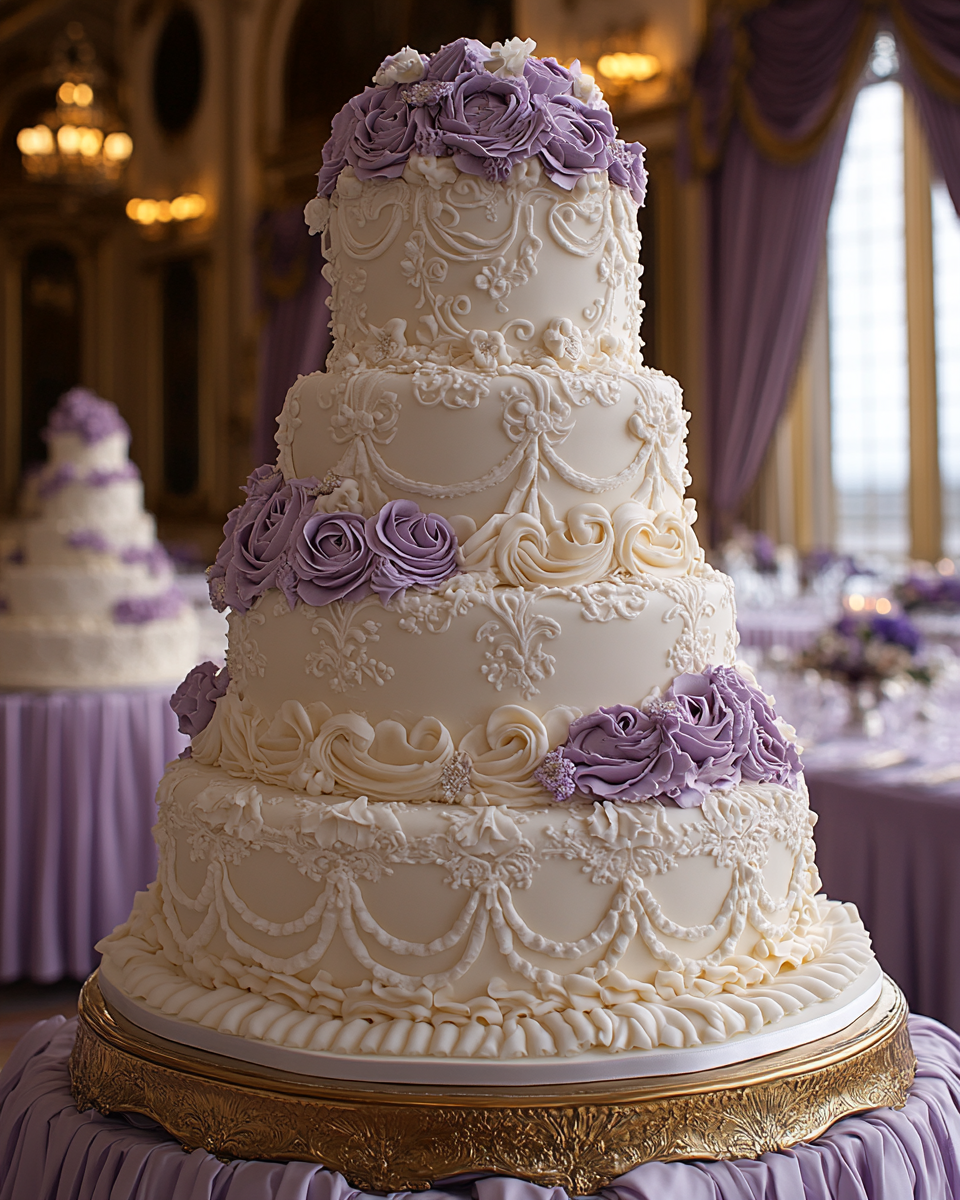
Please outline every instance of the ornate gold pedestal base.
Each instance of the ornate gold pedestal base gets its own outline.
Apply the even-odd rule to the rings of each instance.
[[[274,1072],[160,1039],[134,1026],[106,1006],[94,974],[82,992],[77,1041],[71,1060],[72,1090],[79,1110],[95,1107],[102,1112],[135,1111],[152,1117],[189,1149],[201,1147],[221,1157],[315,1161],[342,1173],[352,1185],[366,1191],[423,1190],[436,1180],[465,1172],[490,1172],[514,1176],[581,1195],[592,1193],[641,1163],[652,1160],[747,1158],[814,1138],[841,1117],[876,1107],[903,1105],[916,1066],[906,1026],[906,1006],[900,990],[888,979],[876,1006],[840,1033],[800,1048],[718,1070],[679,1076],[553,1087],[440,1089],[421,1086],[343,1083]]]

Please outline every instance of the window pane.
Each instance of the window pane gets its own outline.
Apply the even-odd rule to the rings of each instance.
[[[903,176],[903,96],[900,84],[891,81],[864,88],[856,101],[830,216],[828,240],[832,430],[832,467],[836,496],[838,548],[846,552],[905,554],[909,545],[907,488],[909,467]]]
[[[960,222],[944,183],[939,181],[932,189],[935,318],[940,466],[943,501],[943,541],[945,553],[960,557]]]

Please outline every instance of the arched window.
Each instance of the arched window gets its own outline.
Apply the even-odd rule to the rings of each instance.
[[[165,492],[174,496],[185,497],[195,492],[199,482],[199,336],[200,302],[197,265],[194,259],[179,259],[166,262],[162,273],[163,471]]]
[[[201,31],[195,14],[188,8],[175,8],[168,16],[158,40],[153,63],[153,101],[156,120],[165,133],[174,135],[184,132],[194,118],[200,101],[203,83],[204,61]]]
[[[23,263],[21,303],[21,465],[44,460],[46,453],[40,434],[51,408],[61,394],[81,381],[81,299],[79,273],[75,256],[61,244],[43,243],[30,250]]]

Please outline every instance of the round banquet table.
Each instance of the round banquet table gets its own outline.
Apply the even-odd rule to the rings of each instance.
[[[37,1024],[19,1043],[0,1076],[0,1199],[5,1200],[287,1200],[366,1200],[341,1177],[313,1163],[223,1162],[199,1149],[188,1153],[145,1117],[78,1113],[71,1099],[67,1064],[77,1024],[59,1017]],[[604,1200],[903,1200],[949,1200],[960,1195],[960,1037],[925,1017],[910,1017],[910,1033],[920,1066],[903,1110],[881,1109],[840,1121],[815,1141],[751,1161],[647,1163],[619,1178],[603,1191]],[[566,1192],[506,1178],[489,1176],[450,1182],[418,1195],[435,1200],[566,1200]]]
[[[883,968],[901,987],[913,1012],[924,1013],[960,1031],[960,778],[922,783],[922,771],[910,765],[877,770],[818,767],[815,762],[804,764],[812,809],[819,815],[816,827],[817,863],[826,894],[856,904],[872,937],[874,949]]]
[[[187,746],[168,701],[175,685],[106,691],[0,692],[0,983],[28,976],[39,983],[66,977],[85,978],[96,964],[93,944],[128,916],[134,891],[143,889],[156,875],[156,856],[151,831],[155,818],[155,792],[166,763]]]

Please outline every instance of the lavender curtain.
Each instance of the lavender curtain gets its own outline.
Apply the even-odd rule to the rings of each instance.
[[[905,84],[916,93],[935,155],[960,211],[960,22],[956,0],[892,0],[887,15],[868,0],[777,0],[759,7],[715,5],[710,29],[695,71],[688,147],[694,165],[709,173],[707,293],[708,413],[711,470],[708,492],[713,538],[725,535],[756,476],[785,403],[801,349],[822,244],[856,87],[878,24],[892,22],[899,37]]]
[[[273,436],[286,393],[299,375],[322,369],[330,345],[329,312],[325,302],[330,293],[330,286],[320,273],[323,263],[319,236],[310,237],[300,206],[266,213],[258,224],[256,238],[258,296],[266,320],[261,334],[258,399],[253,448],[255,463],[272,461],[277,455]]]

